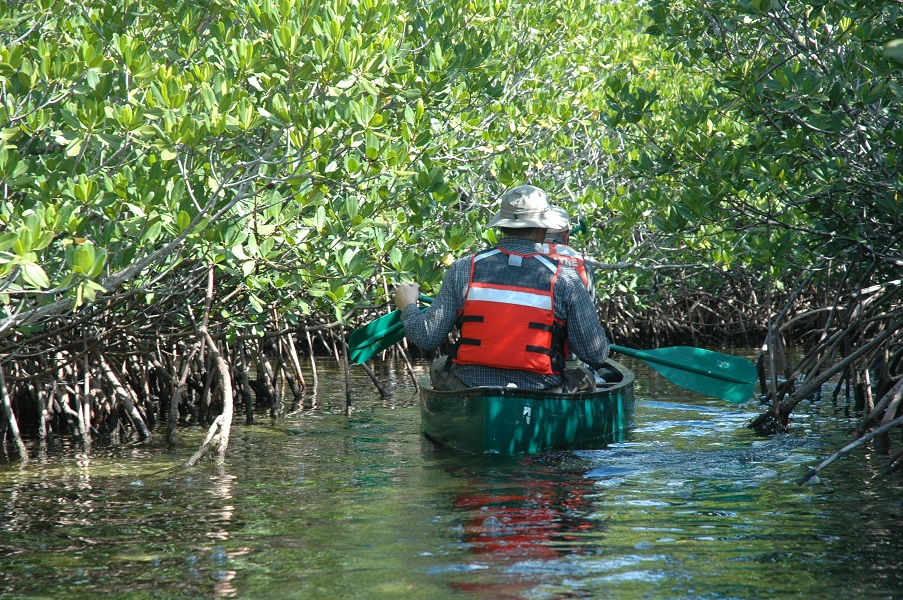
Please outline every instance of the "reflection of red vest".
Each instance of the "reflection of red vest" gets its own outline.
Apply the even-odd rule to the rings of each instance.
[[[578,252],[569,246],[564,244],[548,243],[543,243],[543,253],[553,258],[563,265],[575,269],[581,277],[588,290],[590,290],[591,286],[588,275],[583,254]]]
[[[466,292],[464,305],[458,317],[461,331],[453,359],[456,364],[473,364],[505,369],[523,370],[548,375],[560,373],[563,367],[563,352],[564,324],[554,318],[554,288],[561,266],[541,254],[518,255],[497,248],[472,256],[470,281]],[[540,264],[539,269],[549,269],[545,277],[537,277],[534,281],[543,281],[541,289],[491,282],[491,273],[498,271],[488,266],[492,261],[507,260],[510,255],[519,256],[523,259],[536,259]],[[528,276],[536,275],[531,271]]]

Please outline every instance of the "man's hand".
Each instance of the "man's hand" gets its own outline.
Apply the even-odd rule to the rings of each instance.
[[[419,284],[416,283],[410,284],[403,283],[396,286],[395,291],[395,303],[399,311],[403,311],[408,305],[417,303],[419,296]]]

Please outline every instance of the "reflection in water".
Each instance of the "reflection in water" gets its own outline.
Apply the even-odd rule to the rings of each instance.
[[[458,496],[453,505],[464,514],[464,540],[475,553],[492,555],[501,558],[524,558],[545,559],[586,550],[585,540],[591,534],[599,532],[599,524],[587,518],[593,507],[593,481],[573,472],[564,477],[562,472],[527,469],[512,477],[469,482],[473,490]]]
[[[221,469],[201,486],[195,486],[195,477],[206,478],[203,468],[187,473],[172,469],[172,464],[156,462],[162,450],[142,446],[96,449],[90,453],[75,453],[69,458],[54,457],[31,463],[27,469],[0,470],[0,597],[82,597],[133,592],[138,596],[162,586],[196,595],[201,585],[204,597],[238,597],[234,558],[248,553],[248,548],[231,543],[234,511],[233,487],[238,479]]]
[[[225,468],[221,464],[218,468],[218,475],[212,479],[210,493],[220,505],[218,512],[218,518],[211,521],[214,530],[207,533],[208,537],[223,543],[228,542],[230,535],[229,528],[232,524],[232,518],[235,508],[230,502],[232,498],[232,489],[236,478],[225,473]],[[226,553],[221,544],[203,549],[210,553],[210,560],[217,568],[214,572],[214,590],[216,598],[236,597],[239,591],[233,587],[232,582],[236,575],[236,571],[224,568],[227,564],[230,557],[235,557],[248,552],[242,547],[231,553]]]
[[[454,500],[454,509],[462,523],[461,541],[479,563],[493,572],[473,576],[452,582],[452,587],[478,598],[529,598],[529,590],[542,581],[544,569],[541,565],[596,552],[604,539],[605,523],[593,517],[598,492],[593,479],[586,477],[584,469],[559,463],[557,459],[566,457],[568,453],[500,460],[475,476],[471,468],[450,468],[446,470],[450,476],[461,480],[458,486],[461,491]],[[518,573],[516,577],[498,577],[498,571]]]

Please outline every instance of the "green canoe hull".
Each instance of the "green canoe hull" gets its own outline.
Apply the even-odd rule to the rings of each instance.
[[[514,388],[483,387],[452,391],[432,390],[427,379],[422,382],[420,394],[422,432],[436,444],[471,454],[495,454],[509,456],[538,453],[558,449],[596,448],[622,440],[634,423],[634,374],[621,364],[609,359],[605,375],[608,382],[592,393],[564,394]]]

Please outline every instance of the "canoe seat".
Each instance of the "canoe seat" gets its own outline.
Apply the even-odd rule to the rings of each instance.
[[[622,376],[620,372],[607,364],[596,371],[597,373],[606,383],[611,384],[621,382]],[[597,381],[597,388],[603,385]]]

